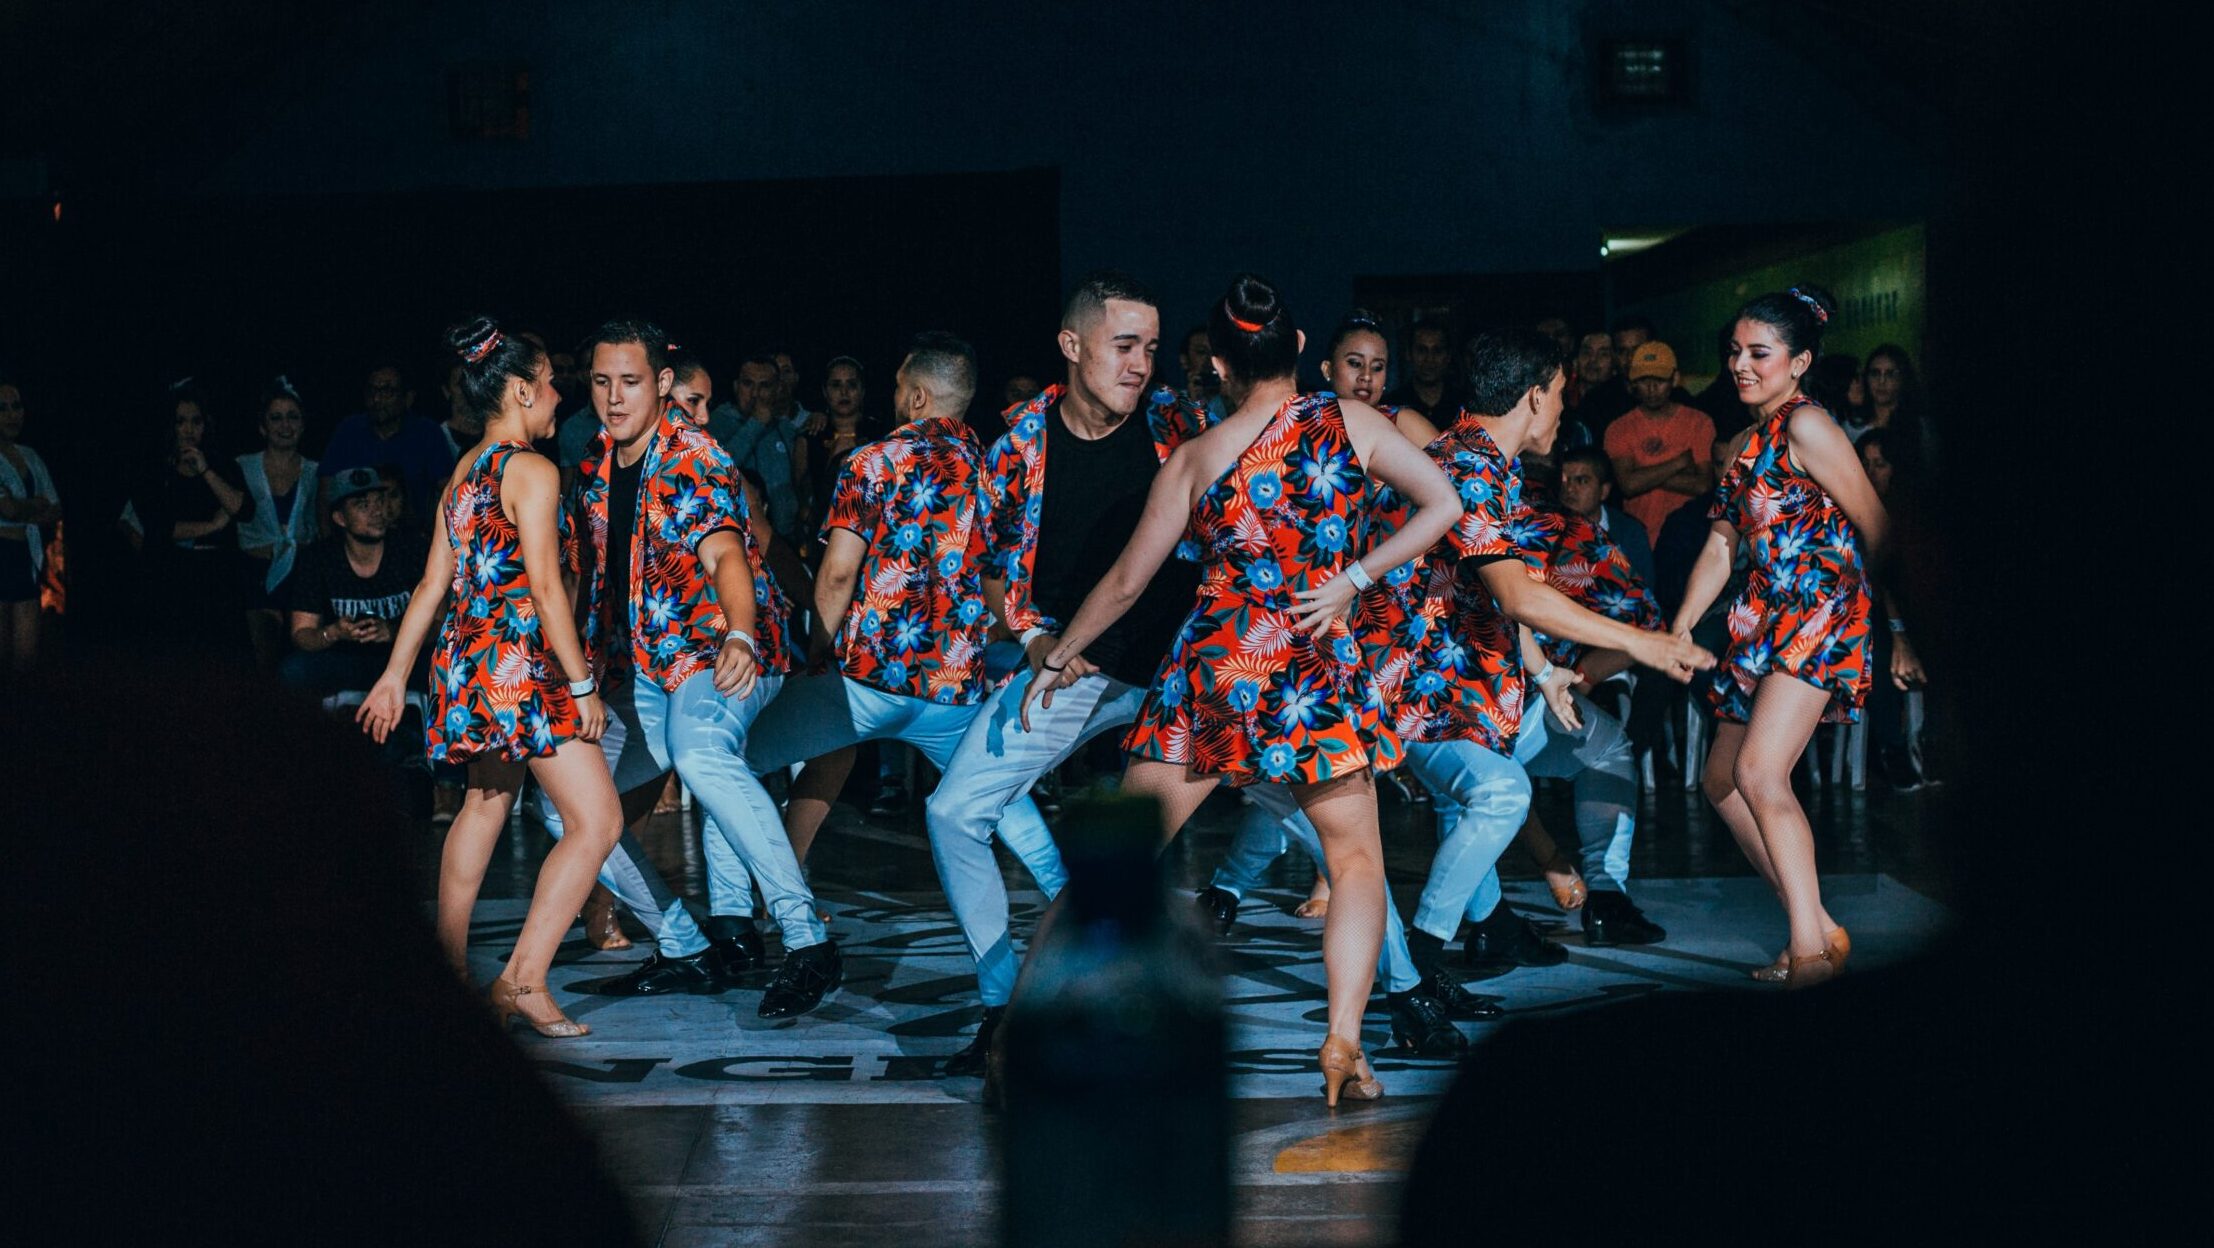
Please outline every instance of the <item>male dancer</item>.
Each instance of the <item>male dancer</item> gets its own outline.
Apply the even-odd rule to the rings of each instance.
[[[1465,511],[1459,523],[1426,558],[1431,593],[1449,595],[1443,628],[1429,628],[1415,648],[1397,717],[1410,768],[1457,818],[1438,849],[1408,940],[1418,967],[1430,972],[1516,832],[1529,809],[1530,780],[1513,758],[1526,694],[1516,622],[1557,637],[1618,650],[1680,681],[1716,662],[1711,654],[1685,640],[1645,632],[1581,608],[1522,564],[1511,530],[1526,519],[1515,462],[1520,450],[1549,448],[1561,417],[1563,381],[1555,343],[1533,330],[1480,333],[1471,344],[1467,366],[1468,406],[1427,451],[1456,484]],[[1473,958],[1550,966],[1566,956],[1496,900],[1477,914],[1476,935],[1463,950]],[[1545,684],[1559,675],[1541,671]]]
[[[602,741],[628,814],[644,813],[671,765],[707,810],[726,847],[757,883],[782,932],[786,958],[759,1005],[761,1018],[787,1017],[814,1008],[843,976],[836,944],[828,939],[773,802],[743,760],[749,725],[780,688],[788,663],[784,634],[789,612],[754,543],[737,477],[728,455],[668,399],[674,382],[660,329],[641,321],[603,325],[591,347],[587,379],[604,429],[580,466],[580,500],[597,558],[585,593],[586,635],[597,660],[611,723]],[[652,926],[663,948],[611,992],[716,991],[761,955],[750,924],[709,946],[626,833],[603,875],[611,890]]]
[[[843,466],[822,535],[825,551],[816,582],[817,616],[834,631],[836,670],[794,678],[755,725],[747,754],[759,772],[821,757],[865,740],[888,738],[911,743],[944,772],[987,695],[983,656],[990,619],[982,586],[989,530],[981,448],[963,418],[976,386],[976,360],[967,344],[945,333],[919,335],[895,377],[894,411],[904,422],[883,439],[855,450]],[[1007,807],[998,832],[1050,898],[1065,880],[1060,857],[1036,805],[1026,797]],[[794,780],[786,813],[786,832],[804,855],[836,794],[836,786],[817,783],[812,765]],[[827,768],[842,783],[845,767]]]

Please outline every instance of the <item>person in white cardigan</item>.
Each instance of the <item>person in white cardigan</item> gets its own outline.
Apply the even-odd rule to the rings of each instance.
[[[26,668],[36,659],[41,624],[40,585],[48,534],[61,518],[59,497],[46,466],[35,450],[20,443],[26,415],[22,390],[16,383],[0,377],[0,652],[18,670]]]
[[[293,569],[300,549],[313,541],[319,529],[314,493],[318,463],[303,457],[299,449],[305,423],[299,393],[284,375],[280,375],[265,389],[260,406],[259,426],[266,445],[262,451],[237,457],[244,483],[255,504],[249,518],[237,526],[238,539],[253,581],[247,592],[247,624],[258,664],[264,672],[273,672],[288,650],[284,586]],[[304,504],[299,491],[303,482],[309,489]]]

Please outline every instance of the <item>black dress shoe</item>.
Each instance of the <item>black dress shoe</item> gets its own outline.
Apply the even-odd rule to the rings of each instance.
[[[948,1059],[943,1069],[947,1076],[981,1076],[986,1073],[987,1061],[993,1037],[1005,1012],[1005,1005],[985,1007],[976,1035],[968,1046]]]
[[[687,957],[670,958],[657,952],[651,955],[633,971],[605,983],[597,990],[598,994],[623,997],[680,994],[708,995],[722,991],[725,986],[713,971],[710,958],[714,951],[712,943],[708,949]]]
[[[724,987],[736,987],[743,975],[765,965],[763,938],[757,929],[742,928],[735,935],[724,937],[710,937],[710,946],[705,959],[706,968]]]
[[[1240,901],[1238,896],[1218,887],[1210,885],[1197,893],[1196,902],[1203,919],[1218,937],[1226,937],[1234,926]]]
[[[820,943],[789,951],[764,995],[758,1011],[758,1016],[765,1019],[791,1017],[814,1009],[829,992],[842,982],[842,961],[835,940],[826,940]]]
[[[1434,969],[1430,976],[1411,991],[1436,1002],[1451,1019],[1471,1021],[1492,1021],[1503,1017],[1502,998],[1488,994],[1472,993],[1442,969]]]
[[[1517,967],[1546,967],[1560,964],[1568,957],[1565,949],[1546,940],[1527,919],[1502,902],[1483,922],[1474,925],[1464,948],[1464,960],[1473,967],[1496,975]]]
[[[1458,1057],[1467,1050],[1467,1038],[1450,1020],[1445,1006],[1419,988],[1403,993],[1388,993],[1386,998],[1391,1017],[1394,1045],[1427,1056]]]
[[[1592,890],[1580,913],[1586,945],[1596,947],[1658,943],[1666,938],[1665,930],[1648,920],[1623,892],[1610,889]]]

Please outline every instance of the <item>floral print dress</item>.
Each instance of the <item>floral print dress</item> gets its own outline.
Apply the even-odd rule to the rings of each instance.
[[[1727,612],[1730,646],[1715,674],[1709,696],[1719,719],[1746,723],[1759,681],[1773,671],[1791,675],[1831,694],[1822,722],[1855,722],[1869,686],[1871,594],[1855,529],[1831,497],[1791,461],[1787,428],[1792,413],[1812,400],[1798,395],[1753,427],[1748,443],[1720,480],[1708,518],[1730,522],[1746,539],[1753,566],[1744,588]]]
[[[1400,745],[1379,710],[1359,646],[1342,618],[1310,636],[1293,627],[1294,594],[1331,580],[1364,548],[1358,528],[1368,506],[1370,484],[1354,453],[1334,394],[1297,395],[1275,414],[1260,435],[1198,499],[1184,538],[1197,549],[1204,571],[1195,606],[1159,670],[1125,746],[1135,758],[1182,764],[1195,773],[1221,775],[1237,786],[1260,782],[1317,783],[1364,768],[1385,769],[1399,761]]]
[[[500,503],[502,471],[513,455],[533,453],[526,442],[500,442],[487,445],[447,499],[445,519],[455,558],[450,608],[431,659],[431,713],[427,731],[429,758],[459,764],[481,759],[520,761],[549,755],[579,732],[579,709],[550,653],[524,566],[518,530]],[[573,559],[575,535],[565,510],[560,513],[560,542],[565,563]]]

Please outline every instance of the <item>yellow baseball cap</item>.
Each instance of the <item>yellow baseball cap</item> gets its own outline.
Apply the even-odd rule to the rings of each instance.
[[[1672,378],[1677,373],[1677,361],[1672,349],[1665,343],[1656,340],[1647,342],[1636,349],[1628,369],[1627,379],[1632,381],[1645,377],[1655,377],[1666,380]]]

